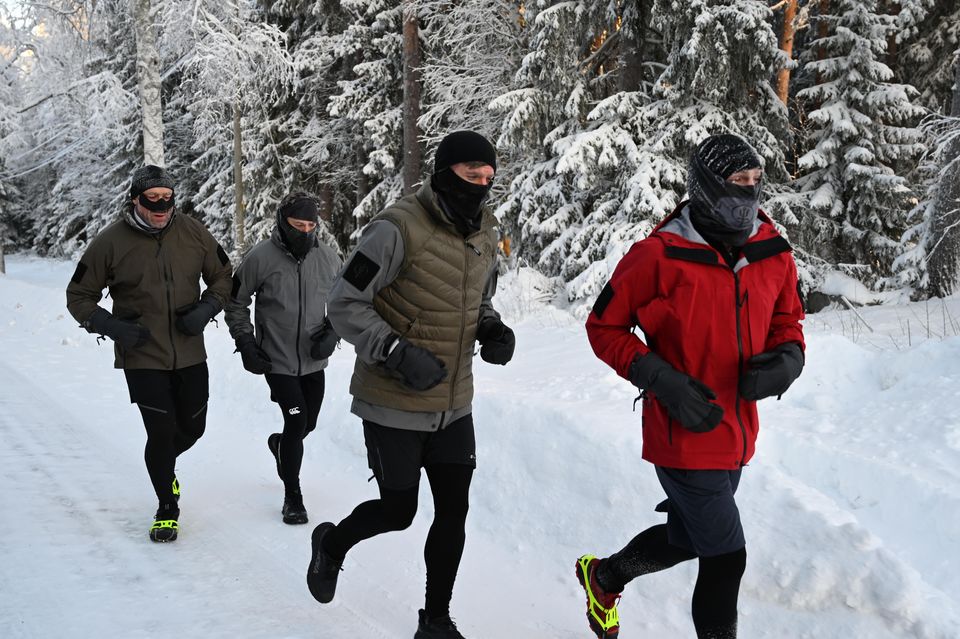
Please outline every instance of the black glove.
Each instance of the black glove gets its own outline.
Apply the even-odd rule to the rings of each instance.
[[[415,390],[424,391],[434,387],[444,380],[448,373],[443,362],[428,350],[413,344],[403,337],[397,337],[397,344],[384,362],[385,367],[398,373],[403,377],[406,384]]]
[[[175,325],[178,330],[183,333],[190,336],[196,336],[201,334],[207,324],[221,309],[220,304],[213,299],[205,299],[180,308],[175,311],[176,316]]]
[[[318,360],[327,359],[333,354],[340,340],[328,318],[325,318],[320,326],[311,336],[312,344],[310,352],[311,357]]]
[[[653,352],[637,356],[631,364],[628,373],[630,381],[639,388],[651,391],[659,402],[665,407],[670,417],[692,432],[702,433],[711,431],[721,422],[724,413],[723,408],[709,400],[716,400],[715,392],[697,379],[678,371]]]
[[[483,360],[493,364],[504,365],[512,359],[515,348],[515,336],[513,331],[498,319],[490,318],[480,322],[477,331],[477,340],[481,346],[480,355]]]
[[[125,349],[134,349],[143,346],[150,337],[150,330],[132,321],[117,319],[109,312],[98,306],[88,319],[82,325],[90,332],[108,337]]]
[[[246,370],[254,374],[263,374],[272,371],[272,365],[270,357],[262,350],[251,333],[245,333],[235,339],[236,351],[240,352],[243,366]]]
[[[780,345],[771,350],[759,354],[747,360],[750,368],[741,375],[739,385],[740,395],[745,399],[753,401],[776,395],[782,395],[800,375],[804,365],[804,356],[800,345],[795,342],[788,342]]]

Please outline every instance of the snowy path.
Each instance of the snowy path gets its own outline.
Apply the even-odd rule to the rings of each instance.
[[[0,283],[0,503],[4,526],[0,541],[0,637],[234,637],[409,638],[423,593],[422,543],[432,512],[425,484],[420,511],[412,529],[368,541],[349,554],[335,602],[322,607],[309,597],[304,581],[312,524],[342,517],[357,503],[373,496],[358,421],[348,413],[349,352],[338,352],[328,372],[328,393],[317,432],[307,440],[303,482],[311,526],[285,527],[278,518],[282,492],[264,441],[279,420],[262,381],[242,371],[224,326],[210,328],[211,406],[207,435],[177,463],[184,491],[181,540],[171,545],[152,545],[145,536],[155,506],[142,462],[143,428],[108,351],[76,327],[63,308],[63,286],[73,269],[69,264],[13,256]],[[960,337],[885,350],[829,327],[828,317],[809,320],[809,369],[782,402],[765,402],[758,457],[745,472],[740,499],[750,554],[740,604],[743,638],[960,638],[960,569],[955,552],[960,529]],[[591,356],[579,324],[561,313],[527,304],[523,318],[514,317],[520,344],[515,362],[504,368],[478,365],[478,459],[465,554],[452,612],[470,639],[588,639],[580,594],[571,567],[581,552],[609,553],[660,517],[652,511],[661,494],[650,467],[639,459],[640,441],[630,388]],[[620,605],[624,639],[693,637],[687,609],[696,567],[693,563],[630,584]],[[868,309],[867,322],[891,332],[916,309]],[[525,282],[506,282],[504,295],[524,290]]]

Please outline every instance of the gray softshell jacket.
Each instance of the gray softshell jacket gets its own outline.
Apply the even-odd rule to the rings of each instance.
[[[247,253],[234,273],[231,299],[225,310],[225,319],[233,338],[252,333],[272,363],[272,374],[303,376],[326,368],[327,360],[315,360],[310,356],[311,336],[321,325],[326,314],[326,304],[331,286],[342,262],[334,250],[318,241],[302,260],[298,261],[287,249],[280,238],[279,230],[275,229],[271,237],[258,243]],[[251,323],[250,306],[255,295],[254,317]]]

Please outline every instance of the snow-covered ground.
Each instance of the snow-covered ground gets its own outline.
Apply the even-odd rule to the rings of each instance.
[[[307,441],[302,479],[311,525],[291,528],[280,521],[282,490],[265,443],[280,421],[263,380],[244,372],[223,323],[207,330],[212,397],[206,436],[177,463],[183,490],[180,540],[170,545],[151,544],[146,535],[156,504],[142,463],[143,427],[128,399],[122,373],[112,368],[112,350],[78,328],[63,306],[73,264],[13,255],[0,279],[0,595],[0,638],[88,637],[273,638],[412,637],[423,593],[422,543],[433,511],[424,479],[420,512],[412,528],[363,542],[348,556],[334,603],[322,607],[309,596],[304,580],[312,524],[344,517],[355,504],[376,494],[366,463],[359,420],[349,413],[348,382],[353,360],[350,349],[338,350],[328,371],[328,391],[318,429]],[[807,318],[807,370],[785,397],[761,403],[762,437],[738,495],[748,541],[749,561],[740,600],[741,638],[956,638],[960,630],[960,299],[917,304],[826,312]],[[537,302],[534,278],[507,276],[496,299],[518,336],[516,358],[504,368],[478,362],[475,409],[479,464],[473,486],[467,545],[452,605],[453,616],[470,639],[586,639],[590,637],[573,565],[581,553],[608,554],[663,517],[652,510],[662,496],[651,467],[640,459],[639,416],[630,410],[635,392],[591,354],[580,321]],[[623,638],[693,638],[688,609],[696,568],[693,562],[630,583],[620,605]]]

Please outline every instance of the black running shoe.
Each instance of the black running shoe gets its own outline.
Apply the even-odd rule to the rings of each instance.
[[[459,632],[454,622],[448,615],[432,618],[428,617],[425,611],[421,609],[419,612],[419,619],[417,631],[413,639],[465,639],[463,635]]]
[[[302,493],[290,493],[285,496],[282,512],[283,523],[292,525],[308,523],[308,518],[303,502]]]
[[[155,516],[155,520],[149,532],[150,539],[155,542],[170,542],[176,540],[179,528],[178,524],[179,510],[176,504],[162,504],[159,508]]]
[[[279,447],[281,435],[280,433],[273,433],[268,436],[267,445],[275,460],[278,476],[282,479],[279,454]]]
[[[322,545],[322,540],[326,533],[336,526],[331,522],[324,522],[317,526],[312,533],[312,556],[307,572],[307,583],[312,596],[321,603],[329,603],[334,597],[338,577],[342,567],[342,561],[337,561],[324,551]]]

